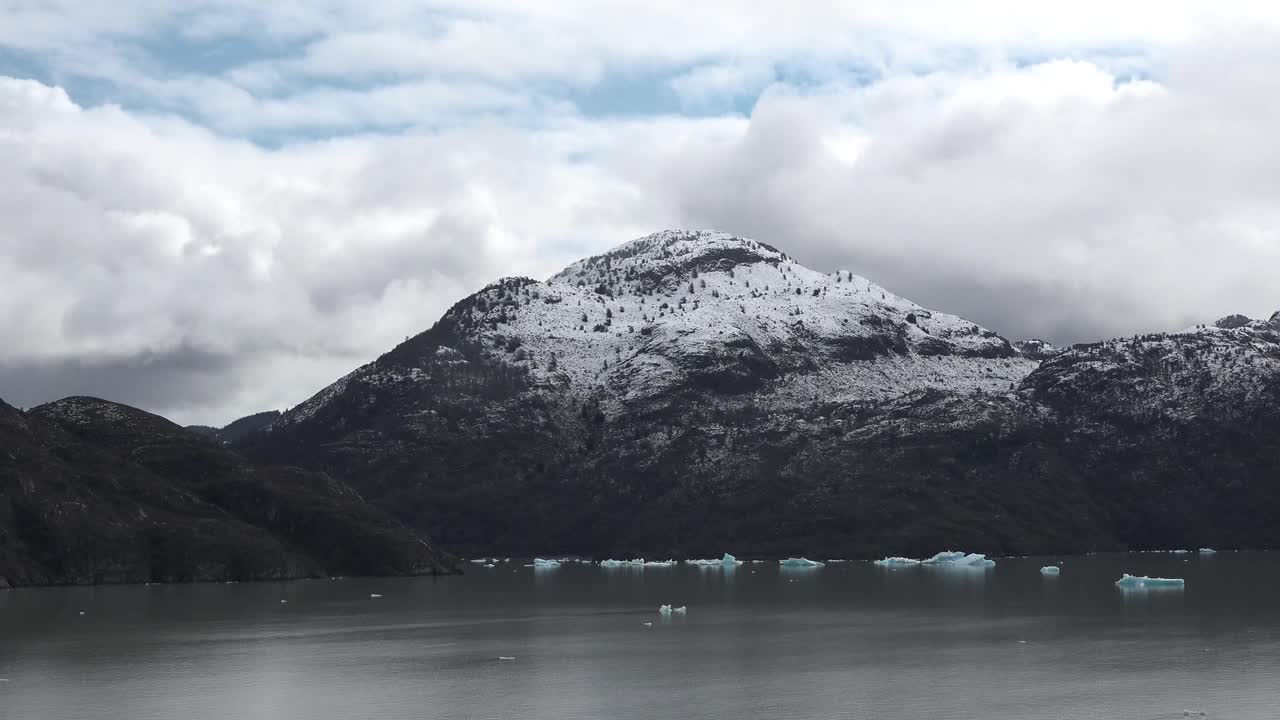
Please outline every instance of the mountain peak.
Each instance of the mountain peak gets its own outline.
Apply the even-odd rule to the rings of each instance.
[[[761,263],[777,266],[790,260],[787,255],[771,245],[727,233],[708,230],[667,230],[630,241],[602,254],[586,258],[572,264],[553,277],[550,281],[588,286],[591,280],[602,281],[624,278],[633,281],[641,290],[652,290],[670,277],[680,279],[715,270],[728,271],[740,265]]]

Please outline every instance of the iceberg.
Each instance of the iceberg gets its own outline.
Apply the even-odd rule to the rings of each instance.
[[[1042,575],[1051,576],[1056,576],[1060,574],[1060,567],[1051,565],[1052,566],[1048,566],[1042,567],[1040,571]]]
[[[1199,554],[1204,555],[1212,555],[1216,554],[1216,550],[1211,548],[1203,547],[1198,550]]]
[[[478,559],[474,559],[470,561],[473,564],[484,564],[488,562],[486,558],[480,558]]]
[[[488,568],[493,568],[496,566],[492,563],[487,563],[483,565],[483,567]]]
[[[550,569],[559,568],[561,565],[561,561],[552,559],[534,558],[533,567],[543,569]]]
[[[666,561],[653,561],[643,562],[643,567],[671,567],[676,565],[676,560],[668,560]]]
[[[990,560],[983,554],[961,552],[957,551],[944,551],[937,554],[931,558],[921,561],[921,565],[957,567],[990,568],[996,564],[994,560]]]
[[[825,563],[810,560],[806,558],[793,558],[795,557],[779,561],[780,566],[784,568],[790,568],[794,569],[801,568],[815,568],[822,567]]]
[[[600,562],[600,567],[608,569],[613,569],[627,567],[642,567],[646,564],[643,559],[621,560],[608,559]]]
[[[673,613],[672,606],[668,604],[660,605],[659,611],[660,615],[665,616],[669,616]]]
[[[687,606],[682,606],[674,608],[672,612],[676,614],[683,615],[687,613]]]
[[[1180,549],[1178,550],[1172,550],[1171,552],[1174,554],[1188,554],[1190,550]]]
[[[1154,578],[1142,576],[1134,576],[1126,573],[1115,584],[1123,589],[1182,588],[1186,585],[1184,579],[1176,578]]]
[[[744,562],[737,560],[735,556],[725,553],[721,559],[701,559],[687,560],[685,564],[702,567],[712,567],[735,568]]]
[[[887,557],[883,559],[874,561],[875,565],[883,567],[901,567],[914,566],[922,564],[922,560],[904,557]]]
[[[373,593],[371,593],[369,597],[373,599],[381,598],[383,596],[381,594]]]

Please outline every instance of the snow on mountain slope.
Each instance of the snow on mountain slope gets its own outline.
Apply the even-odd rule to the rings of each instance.
[[[825,275],[802,266],[771,245],[722,233],[665,231],[627,243],[610,252],[579,261],[543,283],[523,278],[497,281],[454,306],[440,322],[453,326],[455,336],[480,344],[491,357],[527,369],[535,383],[603,396],[609,411],[677,389],[694,389],[725,395],[769,396],[774,403],[886,400],[923,387],[961,391],[1008,392],[1037,365],[995,333],[953,315],[931,311],[845,270]],[[378,361],[341,380],[286,415],[283,424],[305,419],[357,377],[372,385],[403,382],[428,371],[425,362],[416,366]],[[454,349],[439,345],[434,361]]]
[[[1113,415],[1121,413],[1148,423],[1156,419],[1187,420],[1212,414],[1225,421],[1273,401],[1280,378],[1280,312],[1265,321],[1237,315],[1172,334],[1156,333],[1078,345],[1044,362],[1025,382],[1025,389],[1034,392],[1037,399],[1071,414],[1105,408]]]

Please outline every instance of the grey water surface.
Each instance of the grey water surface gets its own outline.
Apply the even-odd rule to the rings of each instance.
[[[864,562],[837,563],[813,570],[783,570],[776,563],[744,564],[734,572],[689,567],[608,570],[572,562],[554,570],[535,570],[515,561],[488,568],[468,564],[465,576],[434,579],[350,579],[285,583],[0,590],[0,718],[146,720],[235,718],[301,720],[448,718],[770,718],[971,718],[1020,720],[1074,718],[1171,718],[1202,711],[1212,718],[1280,717],[1280,553],[1247,553],[1191,554],[1129,554],[1000,560],[992,570],[927,568],[883,569]],[[1186,589],[1124,592],[1112,584],[1124,573],[1186,578]],[[687,605],[687,615],[662,618],[659,605]],[[1042,577],[1039,567],[1061,562],[1061,576]]]

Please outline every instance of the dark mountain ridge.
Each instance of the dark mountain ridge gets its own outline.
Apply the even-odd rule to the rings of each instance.
[[[453,571],[455,561],[381,511],[369,507],[351,487],[326,475],[296,468],[259,466],[217,443],[143,411],[93,398],[73,397],[21,412],[0,401],[0,580],[9,585],[256,580],[344,575],[441,573]]]

